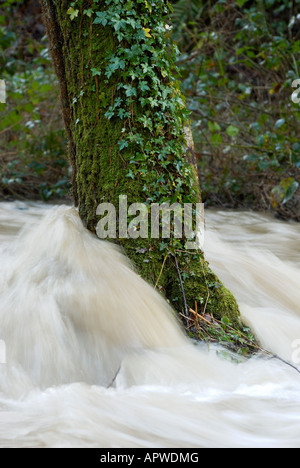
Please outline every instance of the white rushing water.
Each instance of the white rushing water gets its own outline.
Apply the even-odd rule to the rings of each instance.
[[[258,357],[239,363],[223,359],[217,346],[195,345],[186,339],[166,302],[134,273],[121,253],[111,245],[94,238],[83,228],[75,209],[17,202],[0,204],[0,360],[0,424],[0,447],[70,447],[129,448],[273,447],[300,447],[300,373],[278,360]],[[212,267],[238,299],[243,317],[251,326],[264,347],[300,368],[300,318],[299,295],[300,273],[299,225],[279,222],[267,216],[250,213],[206,211],[207,226],[205,250]]]

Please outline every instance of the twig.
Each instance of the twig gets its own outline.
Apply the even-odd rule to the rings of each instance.
[[[192,313],[197,319],[201,318],[200,319],[205,322],[211,326],[214,324],[210,322],[201,315],[196,312],[192,309],[190,307],[189,312]]]
[[[187,321],[187,326],[189,326],[189,322],[190,318],[189,315],[189,311],[186,299],[183,283],[179,268],[177,259],[175,255],[172,256],[174,256],[176,268],[180,284],[182,294],[184,303],[184,309],[185,317]]]
[[[269,351],[262,348],[257,344],[252,343],[246,335],[241,332],[236,330],[232,327],[226,324],[225,325],[225,326],[232,330],[236,332],[242,337],[253,347],[257,349],[263,353],[269,355],[271,360],[272,359],[276,359],[287,365],[296,371],[300,374],[300,370],[295,366],[289,362],[278,356]],[[211,326],[215,324],[210,322],[200,315],[195,312],[194,310],[190,309],[189,308],[190,313],[191,313],[197,317],[197,319],[199,318]],[[217,324],[221,324],[223,323],[216,319],[213,319],[216,325]]]
[[[300,374],[300,370],[295,366],[289,362],[281,358],[277,355],[275,355],[271,353],[268,354],[271,354],[271,359],[276,359],[280,361],[289,366],[295,370]]]
[[[154,290],[155,289],[156,289],[159,283],[161,276],[163,272],[166,261],[169,254],[167,253],[165,256],[162,266],[160,273],[156,282]]]
[[[112,381],[107,388],[108,388],[112,387],[115,382],[118,375],[121,369],[121,366],[120,366],[117,371]]]
[[[208,302],[210,298],[210,292],[207,279],[205,274],[205,270],[204,267],[203,262],[200,256],[199,255],[199,260],[200,260],[204,277],[206,285],[207,292],[207,296],[206,301],[203,312],[203,316],[205,313],[207,308]]]
[[[196,319],[196,327],[198,331],[200,327],[198,319],[198,310],[197,301],[195,301],[195,305]]]
[[[186,317],[183,313],[179,313],[179,315],[186,319],[187,323],[186,325],[186,329],[189,330],[191,327],[192,329],[193,323],[190,323],[190,324],[187,322],[193,322],[193,319],[190,317]]]

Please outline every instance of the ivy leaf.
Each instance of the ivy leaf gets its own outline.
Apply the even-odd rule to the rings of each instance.
[[[299,187],[299,183],[293,178],[289,178],[281,180],[280,184],[274,188],[271,192],[271,202],[274,208],[276,208],[280,204],[284,205],[285,204],[293,198]]]
[[[149,99],[147,98],[142,97],[140,100],[140,102],[142,106],[143,107],[147,106],[149,103]]]
[[[281,128],[286,122],[287,121],[283,118],[278,120],[277,120],[275,124],[274,128],[277,129]]]
[[[112,19],[113,25],[116,32],[120,31],[120,29],[125,29],[126,27],[126,21],[124,19],[120,19],[120,16],[118,15],[116,15],[116,17]]]
[[[139,85],[140,88],[142,92],[144,92],[150,90],[150,88],[147,83],[146,81],[141,81]]]
[[[152,13],[152,6],[150,5],[149,4],[147,0],[145,2],[146,9],[147,8],[149,11],[151,15]]]
[[[299,183],[291,178],[290,179],[290,183],[286,191],[285,197],[282,203],[283,204],[285,204],[293,198],[299,187]]]
[[[75,11],[73,7],[71,7],[67,10],[67,14],[71,17],[70,18],[72,22],[77,16],[78,18],[79,11],[78,9],[76,10]]]
[[[108,111],[105,113],[105,117],[109,120],[111,120],[114,115],[114,110],[111,106]]]
[[[147,65],[149,64],[143,63],[141,64],[143,71],[143,72],[146,76],[146,74],[152,75],[150,74],[153,73],[153,69],[152,66]]]
[[[210,122],[209,120],[208,124],[209,130],[212,132],[220,132],[221,130],[221,129],[220,125],[216,122]]]
[[[94,24],[102,24],[102,26],[106,26],[108,23],[108,21],[107,12],[96,12],[96,16],[97,16],[93,23]]]
[[[159,105],[159,104],[158,100],[151,97],[150,96],[149,101],[150,103],[152,108],[160,106]]]
[[[122,108],[120,108],[118,112],[118,117],[123,120],[124,118],[128,118],[130,117],[130,113],[124,109]]]
[[[267,140],[266,136],[262,134],[263,135],[259,135],[256,140],[257,145],[261,146],[265,144]]]
[[[124,89],[126,90],[126,96],[129,97],[135,96],[136,98],[137,94],[136,88],[135,88],[130,85],[124,85]]]
[[[95,69],[97,68],[93,68],[91,69],[92,75],[93,77],[99,75],[97,76],[101,76],[102,73],[101,70]]]
[[[227,135],[233,138],[237,136],[239,132],[239,129],[236,127],[232,125],[229,125],[226,130]]]
[[[93,10],[91,9],[85,9],[83,13],[83,14],[89,16],[87,17],[91,17],[93,12]]]
[[[153,126],[152,121],[150,117],[149,117],[144,116],[140,118],[139,121],[143,124],[144,128],[148,128],[152,130],[153,128]]]
[[[123,70],[124,70],[126,64],[124,60],[123,60],[118,57],[115,56],[111,58],[110,63],[108,67],[108,70],[113,71],[115,71],[119,69],[119,68]]]
[[[172,89],[169,87],[164,87],[162,93],[163,99],[165,99],[169,96],[168,95],[172,93]]]
[[[114,102],[114,108],[120,107],[123,101],[122,98],[118,97],[117,97]]]
[[[134,174],[132,170],[130,169],[127,175],[125,176],[132,179],[134,179]]]
[[[150,33],[151,29],[147,28],[143,28],[145,35],[145,37],[150,38],[152,37]]]
[[[120,151],[124,150],[123,149],[128,147],[129,146],[129,142],[128,141],[123,139],[124,140],[119,141],[118,143]]]
[[[126,22],[131,25],[133,29],[136,29],[136,20],[132,18],[128,18]]]

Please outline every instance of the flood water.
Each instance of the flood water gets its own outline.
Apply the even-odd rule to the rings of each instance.
[[[5,447],[199,448],[218,447],[300,447],[300,374],[282,361],[259,356],[246,361],[226,359],[219,346],[196,345],[185,337],[168,304],[133,272],[121,252],[109,244],[94,238],[83,228],[75,210],[69,207],[16,202],[0,204],[0,442]],[[263,347],[300,368],[300,271],[299,224],[280,222],[269,216],[248,212],[206,211],[205,253],[214,270],[235,295],[239,303],[243,320],[251,326]]]

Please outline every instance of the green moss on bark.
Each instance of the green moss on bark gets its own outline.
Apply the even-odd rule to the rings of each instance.
[[[185,180],[177,165],[171,161],[169,166],[163,167],[149,159],[147,178],[139,168],[139,164],[132,165],[132,159],[137,148],[133,145],[120,151],[119,143],[122,139],[124,123],[121,119],[115,117],[108,119],[105,115],[109,106],[113,104],[118,90],[119,77],[117,73],[106,79],[104,72],[109,55],[114,53],[119,46],[111,28],[93,25],[93,17],[81,14],[75,21],[71,21],[67,12],[69,5],[62,1],[44,0],[45,15],[54,63],[59,62],[61,66],[56,68],[64,98],[63,104],[66,124],[72,156],[74,197],[81,217],[88,229],[94,232],[99,219],[96,215],[97,206],[104,202],[119,206],[119,195],[127,195],[129,204],[139,202],[148,202],[153,194],[144,189],[146,184],[150,187],[157,187],[157,180],[161,179],[161,186],[171,199],[181,202],[197,203],[202,199],[191,146],[182,156],[186,165],[190,167],[189,177]],[[217,318],[227,317],[235,327],[240,328],[239,310],[235,299],[210,269],[201,251],[193,252],[173,248],[162,250],[160,239],[124,239],[119,241],[137,271],[144,279],[157,287],[179,313],[183,313],[184,307],[194,308],[196,302],[199,311],[211,314]],[[145,110],[137,101],[132,108],[132,120],[137,121],[139,117],[144,115]],[[145,141],[151,137],[146,127],[141,133]],[[180,201],[174,180],[180,180]],[[136,168],[133,178],[128,177],[129,168]],[[99,75],[91,70],[100,70]]]

